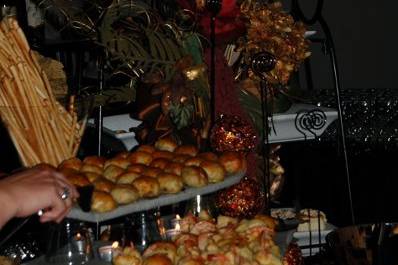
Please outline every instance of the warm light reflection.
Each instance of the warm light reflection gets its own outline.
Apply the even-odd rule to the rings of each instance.
[[[112,248],[116,249],[117,248],[119,247],[119,243],[120,242],[116,241],[112,243]]]

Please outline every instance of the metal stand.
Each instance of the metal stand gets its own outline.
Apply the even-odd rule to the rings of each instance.
[[[341,96],[341,86],[338,67],[336,54],[335,47],[330,29],[322,14],[324,0],[318,0],[317,3],[314,15],[310,18],[307,18],[302,10],[298,0],[292,0],[292,15],[297,19],[302,20],[305,24],[310,25],[319,23],[323,32],[325,36],[323,43],[325,51],[330,57],[333,76],[334,85],[336,94],[336,99],[338,115],[339,130],[342,152],[344,159],[344,163],[347,185],[347,190],[349,199],[350,207],[351,218],[352,224],[355,224],[355,218],[351,188],[351,182],[347,149],[346,144],[346,136],[343,118]]]
[[[97,115],[95,119],[95,125],[97,133],[97,155],[100,156],[102,155],[102,150],[103,122],[103,106],[99,104],[97,112]],[[104,56],[101,51],[101,53],[98,57],[98,63],[97,61],[98,67],[98,93],[101,95],[103,91],[104,85]]]
[[[263,188],[265,193],[266,199],[267,210],[269,211],[270,201],[271,203],[270,184],[270,170],[269,159],[270,155],[269,136],[269,130],[271,129],[269,123],[272,114],[269,109],[268,104],[268,98],[267,73],[274,69],[276,64],[276,60],[274,56],[267,52],[262,52],[253,56],[251,64],[251,67],[254,73],[261,78],[261,86],[260,91],[261,97],[262,119],[262,124],[263,130],[261,144],[262,149],[263,171]]]
[[[215,33],[216,17],[217,15],[220,11],[222,7],[222,0],[207,0],[206,2],[206,6],[207,10],[211,13],[211,22],[210,26],[211,28],[210,37],[211,53],[210,74],[210,78],[211,100],[211,107],[210,105],[211,113],[211,121],[213,124],[216,118],[215,103],[215,92],[216,88],[215,81],[215,62],[216,58],[215,52],[216,42]]]

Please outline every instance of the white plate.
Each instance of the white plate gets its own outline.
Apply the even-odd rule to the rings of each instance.
[[[337,119],[338,115],[337,111],[333,109],[324,107],[319,107],[314,105],[302,104],[293,104],[287,112],[274,114],[272,120],[273,127],[269,136],[269,143],[287,142],[314,139],[320,136],[333,121]],[[310,119],[314,117],[315,128],[311,130],[307,130],[304,126],[300,125],[306,119]]]
[[[104,213],[84,212],[78,207],[74,207],[68,215],[68,218],[91,222],[100,222],[113,219],[119,217],[130,214],[136,212],[140,212],[159,207],[176,203],[187,200],[193,198],[198,195],[208,194],[230,186],[239,182],[242,177],[244,176],[245,172],[240,173],[235,175],[229,176],[222,182],[207,185],[207,186],[199,188],[186,188],[182,191],[176,194],[162,195],[156,198],[150,199],[142,199],[136,202],[127,205],[121,206],[112,211]]]
[[[138,127],[141,123],[141,121],[132,118],[127,114],[123,114],[119,115],[108,116],[103,118],[103,127],[105,131],[121,141],[125,146],[127,150],[131,150],[134,146],[139,145],[135,138],[135,132],[129,132],[130,128],[134,127]],[[95,120],[91,119],[87,121],[90,125],[94,125],[94,121]],[[118,131],[125,131],[125,133],[118,133]]]

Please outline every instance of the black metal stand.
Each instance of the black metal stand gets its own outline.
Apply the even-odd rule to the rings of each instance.
[[[267,73],[271,71],[275,67],[276,61],[275,57],[271,54],[267,52],[262,52],[253,56],[251,64],[251,67],[254,73],[262,79],[261,84],[260,91],[261,99],[262,119],[262,123],[263,131],[261,139],[261,144],[263,167],[263,188],[265,193],[267,209],[268,213],[271,199],[270,188],[270,168],[269,161],[270,153],[269,136],[270,126],[269,121],[271,118],[272,113],[270,111],[268,105],[268,94],[269,90],[267,84]]]
[[[215,92],[216,88],[215,79],[215,64],[216,56],[215,52],[216,44],[215,30],[216,22],[216,17],[219,12],[220,12],[222,5],[222,0],[207,0],[206,3],[206,7],[211,14],[210,35],[211,55],[210,70],[210,74],[211,106],[210,105],[211,112],[211,119],[212,125],[216,119],[215,102]]]
[[[318,0],[317,3],[314,14],[311,18],[307,18],[302,10],[300,5],[299,0],[292,0],[292,14],[296,19],[300,20],[306,24],[311,25],[319,23],[323,32],[325,36],[323,44],[324,44],[325,52],[329,55],[331,63],[333,78],[334,85],[336,94],[336,99],[338,115],[338,119],[341,148],[342,154],[344,158],[344,162],[345,172],[347,184],[347,191],[349,199],[350,207],[351,218],[352,224],[355,224],[355,215],[353,206],[353,202],[351,188],[351,181],[347,148],[346,143],[346,134],[345,130],[342,110],[341,93],[341,84],[340,80],[336,54],[335,47],[330,29],[322,14],[322,12],[324,1],[322,0]]]

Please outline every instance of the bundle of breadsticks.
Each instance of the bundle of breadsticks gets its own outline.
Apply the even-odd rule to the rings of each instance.
[[[47,76],[41,68],[27,41],[23,32],[15,19],[7,18],[0,21],[0,116],[8,131],[17,150],[23,165],[29,167],[41,163],[46,163],[56,166],[64,160],[75,156],[77,152],[85,126],[78,119],[73,102],[68,109],[64,108],[55,98]]]

